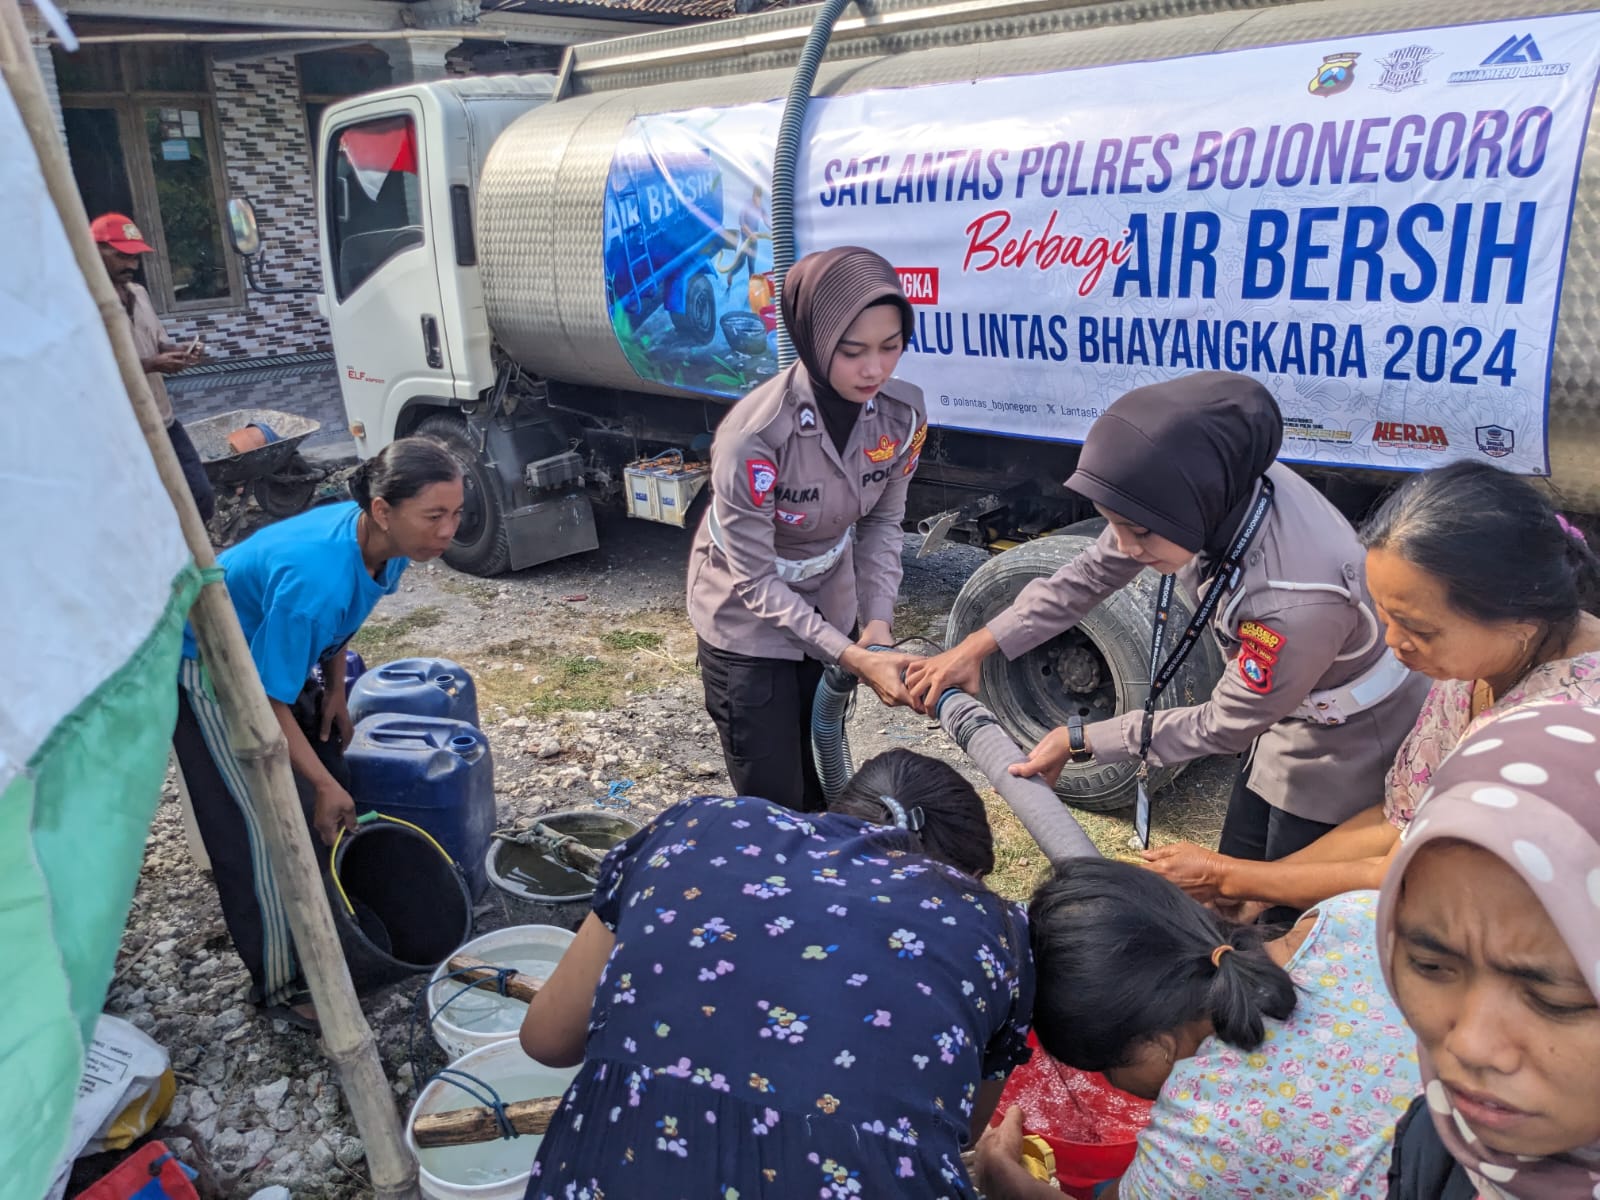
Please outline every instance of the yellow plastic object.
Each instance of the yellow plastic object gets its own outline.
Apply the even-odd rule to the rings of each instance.
[[[126,1149],[138,1138],[152,1130],[168,1113],[175,1097],[175,1076],[169,1066],[153,1084],[130,1101],[85,1148],[84,1153],[94,1153]]]
[[[1043,1137],[1033,1134],[1025,1134],[1023,1139],[1022,1164],[1034,1179],[1046,1182],[1058,1187],[1056,1179],[1056,1161],[1054,1151]]]

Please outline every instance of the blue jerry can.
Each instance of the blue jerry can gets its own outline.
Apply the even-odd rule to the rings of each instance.
[[[394,661],[364,672],[350,693],[349,708],[352,721],[360,723],[366,717],[381,713],[452,718],[475,726],[479,723],[475,686],[468,672],[457,663],[438,658],[412,658]]]
[[[383,713],[360,720],[344,758],[351,773],[351,793],[359,811],[370,810],[413,823],[435,838],[462,870],[474,900],[481,896],[486,886],[485,858],[496,823],[492,756],[485,735],[471,724],[447,718]]]
[[[366,670],[362,657],[355,650],[347,649],[344,651],[345,661],[345,678],[344,687],[345,695],[348,700],[357,682]],[[322,668],[320,664],[313,668],[313,677],[319,685],[324,683]]]

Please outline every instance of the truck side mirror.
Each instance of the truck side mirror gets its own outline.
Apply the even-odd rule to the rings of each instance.
[[[226,204],[229,239],[234,251],[247,258],[257,254],[262,243],[253,208],[249,201],[240,197],[231,197]]]
[[[274,286],[262,282],[257,273],[261,265],[255,259],[261,248],[262,241],[253,208],[249,201],[241,197],[230,197],[226,205],[228,239],[233,250],[242,257],[246,281],[251,291],[274,295],[320,295],[321,288],[301,288]]]

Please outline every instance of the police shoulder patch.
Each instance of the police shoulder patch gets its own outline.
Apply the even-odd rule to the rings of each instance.
[[[777,467],[767,458],[753,458],[746,461],[746,469],[752,500],[757,507],[761,507],[774,488],[777,482]]]
[[[1237,658],[1240,676],[1247,687],[1258,694],[1266,694],[1272,690],[1272,663],[1247,645],[1241,649]]]
[[[1265,657],[1269,663],[1274,661],[1286,644],[1286,639],[1282,634],[1260,622],[1248,619],[1239,626],[1238,635],[1240,642],[1256,651],[1258,655]]]

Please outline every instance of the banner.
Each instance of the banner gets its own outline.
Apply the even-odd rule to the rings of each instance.
[[[1577,175],[1600,63],[1600,14],[1586,13],[1328,40],[1176,59],[857,94],[814,101],[797,178],[797,252],[851,243],[874,248],[897,265],[918,319],[898,375],[924,388],[931,420],[943,426],[1034,439],[1079,441],[1110,401],[1133,388],[1198,370],[1242,371],[1269,386],[1285,411],[1284,459],[1333,465],[1415,469],[1480,455],[1521,473],[1548,474],[1545,415],[1557,309]],[[616,335],[641,377],[715,395],[738,396],[776,371],[767,195],[780,103],[639,116],[623,137],[608,178],[606,269]]]

